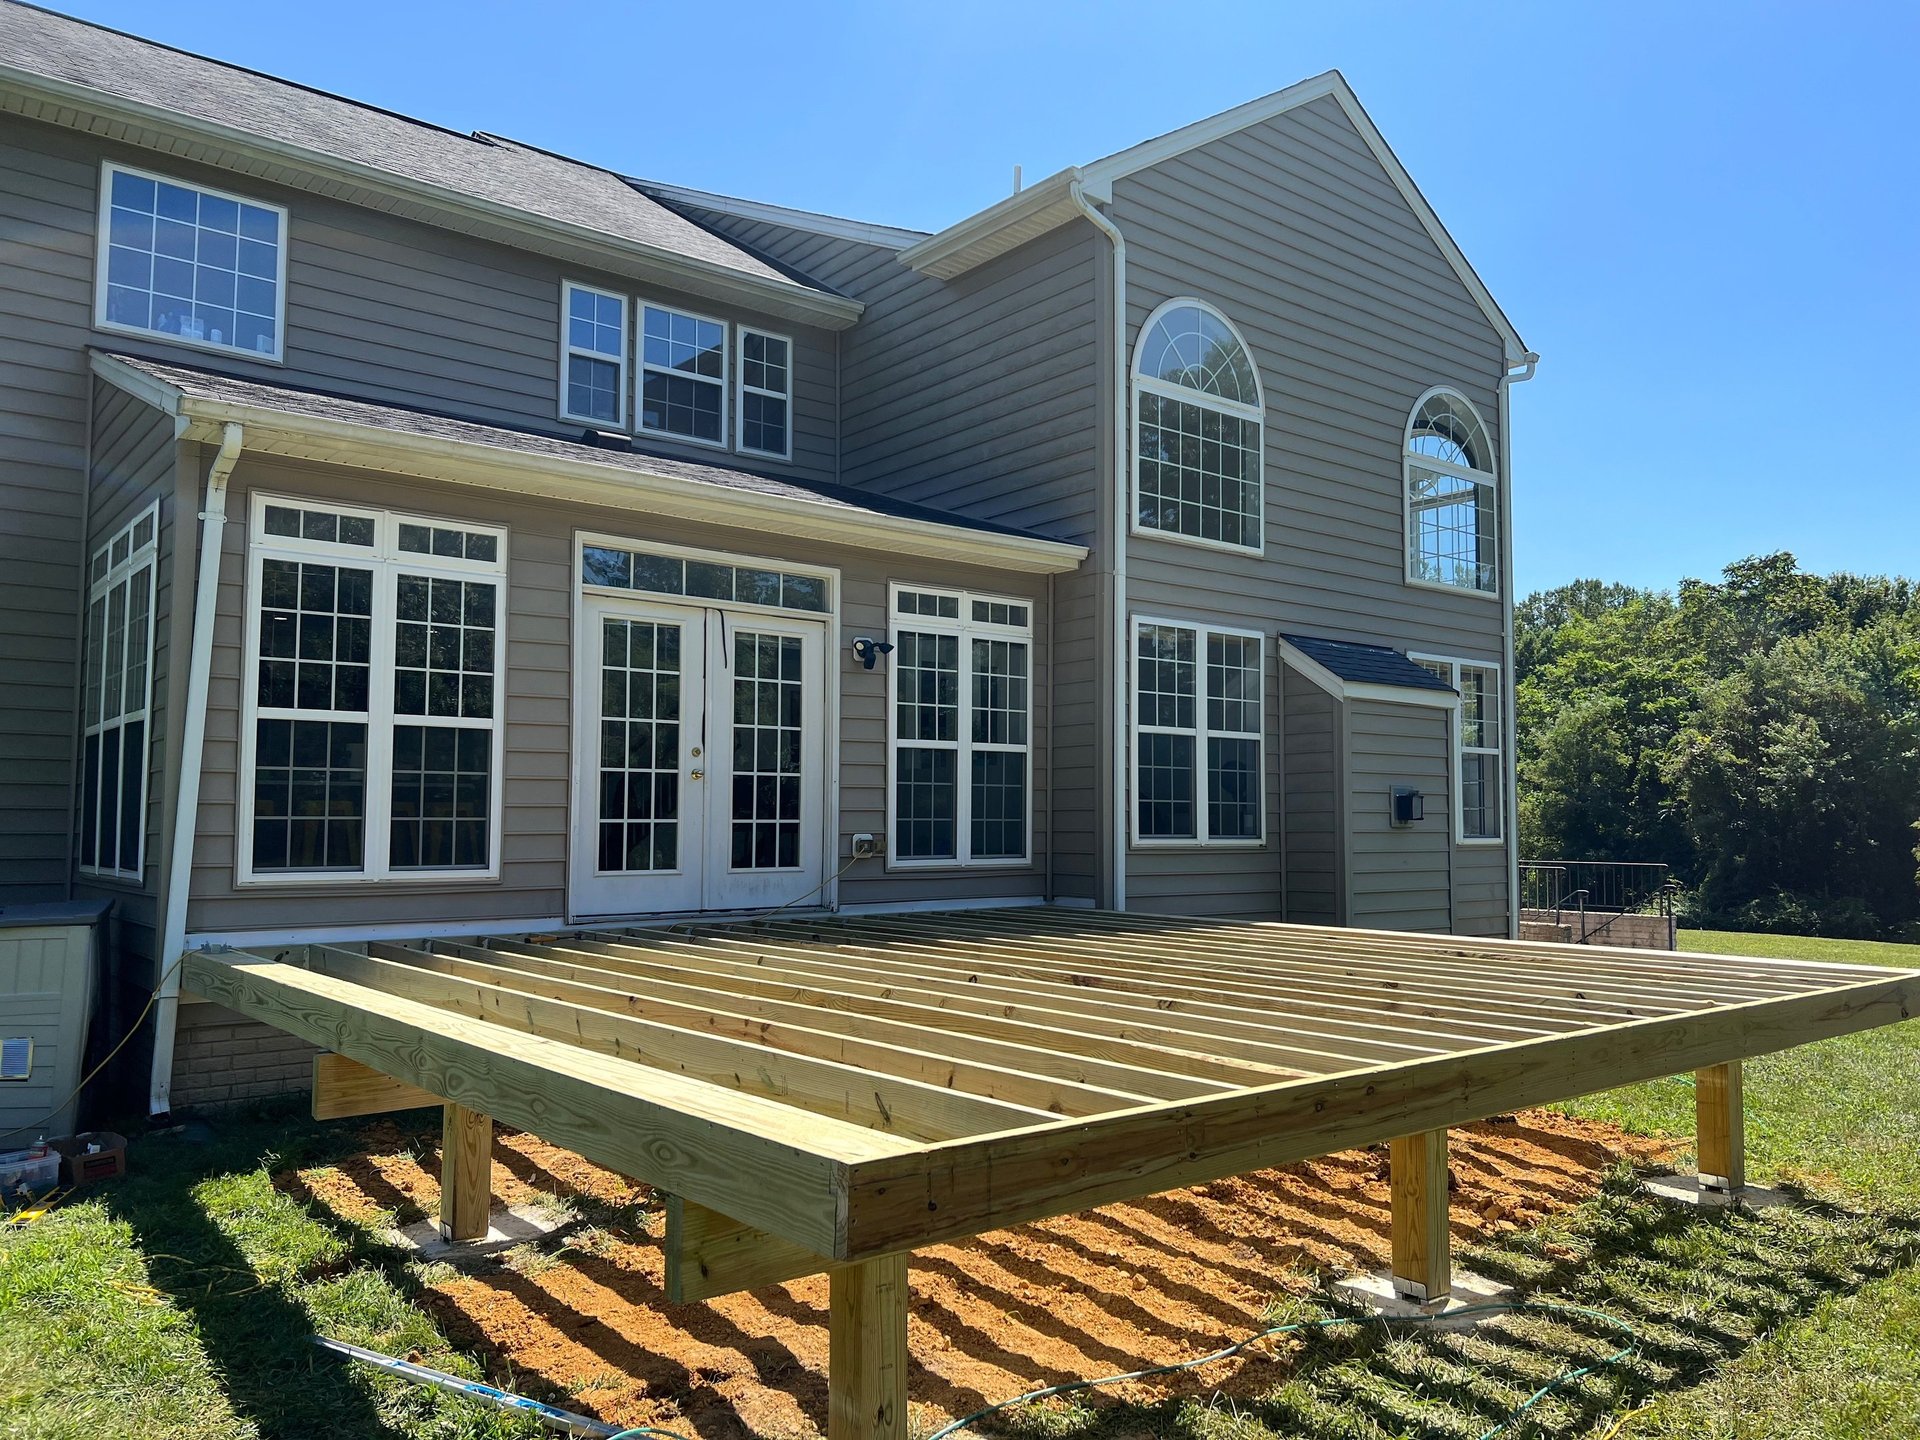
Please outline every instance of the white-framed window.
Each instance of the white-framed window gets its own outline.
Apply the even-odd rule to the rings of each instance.
[[[1455,782],[1454,825],[1457,844],[1497,844],[1502,842],[1504,809],[1503,709],[1500,666],[1488,663],[1412,654],[1411,658],[1460,692],[1460,703],[1452,719],[1454,751],[1457,757]]]
[[[1132,720],[1134,842],[1146,845],[1258,845],[1264,843],[1264,638],[1258,632],[1138,617],[1134,621]]]
[[[1258,374],[1248,349],[1231,323],[1212,307],[1189,297],[1160,305],[1142,328],[1133,363],[1133,406],[1135,419],[1133,531],[1258,553],[1263,549],[1263,404]]]
[[[726,322],[651,303],[641,306],[639,430],[723,448],[727,443],[728,344]]]
[[[1492,450],[1484,424],[1470,402],[1454,391],[1436,388],[1421,397],[1410,414],[1405,439],[1406,575],[1410,583],[1497,597],[1499,590],[1499,554],[1497,486]]]
[[[101,329],[156,336],[192,346],[277,362],[283,357],[288,212],[285,208],[109,162],[103,162],[96,261],[95,325]]]
[[[82,773],[79,826],[79,868],[85,873],[139,880],[143,874],[150,736],[155,582],[157,566],[158,502],[146,507],[91,555],[85,662]]]
[[[895,583],[890,588],[893,645],[889,713],[889,827],[892,837],[890,866],[1023,865],[1031,860],[1031,726],[1032,606],[1025,600]]]
[[[254,495],[251,513],[240,795],[239,879],[243,882],[492,877],[498,874],[504,687],[505,531],[496,528],[319,501]]]
[[[792,341],[787,337],[742,326],[739,330],[737,448],[742,452],[782,459],[792,458]]]
[[[628,381],[628,326],[626,297],[567,280],[562,286],[561,418],[616,430],[625,430]]]

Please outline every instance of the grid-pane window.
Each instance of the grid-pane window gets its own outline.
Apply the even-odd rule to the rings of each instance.
[[[562,417],[615,428],[624,427],[627,365],[627,304],[626,297],[567,282],[563,287],[564,317],[562,399]]]
[[[802,799],[803,717],[802,639],[798,636],[740,630],[734,636],[733,675],[733,787],[730,836],[731,864],[737,870],[793,869],[799,865]]]
[[[1030,854],[1031,634],[1027,604],[942,591],[895,589],[891,709],[895,859],[906,862],[1003,863],[1024,861]]]
[[[1263,640],[1256,635],[1179,623],[1136,622],[1133,695],[1135,734],[1134,797],[1135,839],[1153,842],[1258,842],[1263,838],[1264,686]]]
[[[685,557],[668,553],[591,544],[582,546],[582,583],[589,587],[720,600],[822,614],[830,608],[829,582],[823,577]]]
[[[104,168],[98,277],[98,322],[105,327],[151,333],[208,347],[274,359],[281,355],[286,211],[280,208],[109,164]]]
[[[791,453],[792,348],[789,339],[742,328],[740,332],[739,421],[739,448],[743,451],[786,459]]]
[[[726,443],[725,402],[727,383],[726,326],[720,322],[654,305],[642,306],[640,353],[641,367],[640,428],[646,432],[669,435],[717,446]]]
[[[1407,570],[1408,580],[1490,594],[1498,593],[1499,573],[1496,482],[1490,444],[1476,413],[1461,399],[1445,392],[1434,392],[1417,405],[1408,428],[1406,464]]]
[[[81,802],[78,863],[85,872],[139,879],[144,861],[148,737],[151,729],[151,670],[158,529],[158,507],[149,506],[95,551],[91,559],[85,659]]]
[[[258,499],[253,530],[245,878],[388,875],[489,870],[495,862],[504,551],[503,533],[345,507]]]
[[[1163,306],[1143,330],[1134,367],[1135,449],[1135,527],[1234,548],[1257,550],[1262,546],[1263,486],[1262,471],[1263,407],[1253,360],[1231,326],[1211,310],[1192,301]]]
[[[1463,841],[1498,841],[1503,838],[1504,792],[1503,706],[1500,669],[1496,666],[1444,659],[1416,657],[1417,662],[1458,691],[1460,698],[1455,731],[1457,759],[1456,837]]]
[[[679,782],[682,708],[682,626],[670,622],[609,617],[602,621],[600,794],[598,813],[598,869],[606,873],[670,872],[680,864],[681,795]]]

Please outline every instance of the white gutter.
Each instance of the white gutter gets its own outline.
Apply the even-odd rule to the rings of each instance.
[[[186,948],[186,925],[200,789],[223,532],[225,527],[229,477],[241,453],[246,433],[239,423],[228,423],[208,471],[205,505],[200,514],[201,528],[187,694],[176,794],[174,830],[167,857],[168,869],[162,941],[154,957],[161,974],[157,992],[155,1036],[150,1085],[150,1115],[164,1115],[170,1111],[170,1082],[177,1026],[179,961]]]
[[[1127,276],[1125,239],[1118,227],[1087,199],[1077,178],[1068,184],[1068,197],[1086,219],[1110,240],[1113,258],[1111,411],[1113,464],[1110,586],[1112,677],[1112,890],[1109,908],[1122,911],[1126,907],[1127,815],[1126,792],[1126,707],[1129,664],[1127,634],[1127,562],[1129,485],[1128,438]]]
[[[1500,463],[1500,523],[1508,561],[1502,591],[1504,677],[1502,710],[1508,872],[1508,936],[1519,938],[1519,908],[1516,689],[1514,624],[1515,620],[1512,511],[1511,428],[1510,386],[1533,378],[1540,358],[1531,350],[1520,357],[1518,374],[1511,364],[1498,381],[1498,412]]]

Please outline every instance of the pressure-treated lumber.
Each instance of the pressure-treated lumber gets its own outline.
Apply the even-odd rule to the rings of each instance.
[[[1332,1076],[1323,1076],[1045,1127],[1041,1130],[941,1143],[916,1153],[854,1164],[848,1179],[845,1229],[835,1258],[850,1259],[954,1239],[1010,1225],[1367,1145],[1421,1130],[1450,1128],[1533,1104],[1538,1104],[1894,1022],[1920,1010],[1920,974],[1907,972],[1796,997],[1620,1025]]]
[[[1705,1188],[1737,1195],[1745,1186],[1745,1159],[1742,1064],[1738,1060],[1700,1068],[1696,1073],[1697,1157],[1700,1183]]]
[[[904,1440],[907,1435],[907,1385],[909,1358],[907,1344],[908,1258],[900,1253],[833,1270],[830,1275],[828,1440]]]
[[[666,1196],[665,1262],[667,1295],[675,1303],[688,1303],[804,1277],[832,1268],[832,1261],[679,1196]]]
[[[443,1240],[463,1242],[484,1238],[488,1232],[491,1201],[491,1161],[492,1121],[487,1115],[450,1102],[443,1106],[441,1159],[440,1232]]]
[[[1451,1291],[1448,1135],[1444,1129],[1396,1137],[1390,1143],[1390,1163],[1392,1283],[1396,1293],[1420,1303],[1443,1300]]]
[[[441,1097],[411,1086],[341,1055],[325,1052],[314,1056],[312,1096],[313,1119],[327,1120],[385,1113],[443,1104]]]
[[[725,1209],[739,1219],[826,1255],[840,1242],[835,1200],[849,1161],[917,1150],[912,1142],[795,1109],[774,1101],[596,1053],[547,1037],[527,1035],[244,952],[192,952],[183,957],[182,984],[192,992],[592,1158],[596,1162],[669,1192]]]

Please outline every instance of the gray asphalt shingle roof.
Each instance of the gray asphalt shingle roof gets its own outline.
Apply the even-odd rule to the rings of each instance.
[[[1454,688],[1400,651],[1386,646],[1283,633],[1280,638],[1304,655],[1343,680],[1413,689],[1437,690],[1452,693]]]
[[[248,380],[215,371],[102,349],[101,354],[192,397],[266,409],[290,416],[328,420],[394,432],[487,446],[501,451],[575,461],[743,493],[806,501],[845,510],[850,519],[864,513],[918,521],[982,533],[1046,540],[1050,537],[833,484],[800,482],[714,464],[700,463],[622,446],[592,444],[548,434],[474,422],[434,412],[373,403],[312,390]]]
[[[755,280],[819,290],[692,222],[606,170],[511,142],[468,135],[10,0],[0,0],[0,64],[226,127],[522,212],[731,270]]]

